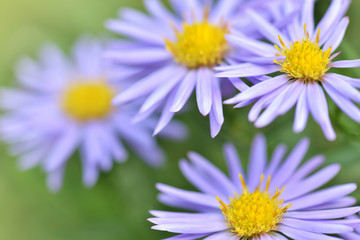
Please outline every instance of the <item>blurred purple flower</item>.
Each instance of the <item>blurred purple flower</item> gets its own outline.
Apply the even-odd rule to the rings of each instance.
[[[246,9],[255,8],[265,17],[269,19],[277,12],[278,3],[283,0],[270,0],[265,4],[263,0],[248,1],[230,0],[224,1],[186,0],[182,1],[174,0],[169,2],[174,11],[170,11],[158,0],[145,0],[144,4],[150,15],[146,15],[133,9],[122,9],[119,14],[120,19],[108,21],[106,25],[109,30],[123,35],[132,41],[125,41],[115,44],[106,51],[105,56],[116,63],[147,71],[149,72],[144,78],[136,79],[135,83],[116,97],[113,102],[116,105],[135,100],[141,97],[146,97],[137,116],[137,121],[144,119],[158,109],[162,109],[162,115],[154,131],[155,136],[170,122],[176,112],[181,111],[195,89],[196,93],[197,104],[201,114],[205,116],[209,115],[210,120],[211,136],[215,137],[219,132],[224,121],[222,102],[222,95],[234,89],[227,79],[215,77],[213,67],[218,65],[225,61],[231,62],[236,54],[230,49],[225,37],[231,26],[236,26],[244,33],[255,37],[258,36],[247,16]],[[236,85],[242,85],[239,79],[230,79]]]
[[[302,132],[306,126],[309,113],[313,116],[314,120],[320,125],[327,139],[333,141],[336,137],[329,116],[327,103],[324,90],[341,110],[356,122],[360,123],[360,110],[353,102],[360,103],[360,93],[356,88],[360,88],[360,80],[334,73],[327,73],[332,68],[354,68],[360,66],[360,60],[340,61],[333,61],[338,54],[334,52],[342,42],[349,20],[345,15],[351,0],[333,0],[328,10],[317,26],[314,25],[314,0],[298,1],[302,4],[302,11],[300,15],[292,20],[285,28],[279,29],[255,12],[248,11],[253,23],[268,40],[276,45],[275,47],[268,43],[256,40],[235,32],[226,39],[238,49],[246,49],[253,53],[248,58],[249,63],[219,67],[217,77],[251,77],[278,72],[284,73],[277,76],[264,78],[258,83],[225,102],[229,104],[238,104],[234,107],[242,107],[255,102],[249,114],[249,120],[255,123],[255,127],[263,127],[269,124],[280,115],[286,114],[296,103],[295,121],[293,127],[295,132]],[[288,0],[283,9],[284,14],[292,12],[295,4]]]
[[[201,192],[183,190],[159,183],[157,187],[161,192],[158,199],[163,203],[173,207],[185,209],[196,213],[182,212],[150,211],[155,218],[148,219],[154,224],[153,229],[181,234],[167,239],[220,239],[224,240],[249,239],[339,239],[328,235],[348,233],[352,232],[354,226],[359,226],[360,220],[348,220],[344,218],[359,212],[360,207],[351,207],[356,203],[356,199],[347,195],[356,189],[356,184],[347,184],[335,186],[319,190],[318,189],[335,177],[340,169],[339,164],[333,164],[313,173],[317,169],[321,166],[325,159],[320,155],[313,157],[301,165],[300,164],[306,153],[309,145],[308,139],[301,140],[293,150],[285,157],[287,150],[286,145],[279,145],[275,150],[268,163],[267,160],[267,150],[265,138],[260,134],[255,139],[251,149],[249,165],[246,175],[234,146],[230,144],[225,145],[224,149],[230,178],[199,154],[193,152],[188,155],[191,162],[184,160],[180,162],[181,170],[190,183]]]
[[[1,89],[1,108],[7,112],[0,120],[0,131],[2,139],[10,144],[12,153],[20,156],[19,162],[22,169],[28,169],[40,164],[48,174],[47,182],[50,189],[55,192],[61,188],[66,164],[76,149],[80,150],[83,172],[83,181],[86,186],[92,186],[96,183],[100,171],[109,171],[112,167],[113,161],[122,162],[126,160],[128,156],[122,142],[126,142],[130,148],[150,165],[157,166],[162,165],[164,158],[163,152],[152,137],[151,132],[157,120],[150,118],[140,124],[132,125],[132,119],[136,112],[137,104],[123,106],[117,109],[110,104],[114,95],[127,85],[126,81],[118,81],[132,75],[132,71],[128,69],[117,69],[118,73],[102,60],[103,44],[99,41],[88,38],[82,38],[76,43],[73,52],[73,62],[68,61],[63,54],[56,46],[48,45],[39,54],[39,64],[29,58],[25,58],[19,63],[16,73],[21,85],[20,89]],[[177,139],[183,137],[186,132],[184,126],[179,123],[174,123],[164,132],[165,136]]]

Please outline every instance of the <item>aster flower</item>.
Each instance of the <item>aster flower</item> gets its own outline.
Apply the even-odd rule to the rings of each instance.
[[[130,8],[121,10],[119,19],[108,21],[106,25],[109,30],[123,35],[133,41],[112,45],[104,55],[118,64],[135,67],[142,70],[146,69],[149,73],[144,77],[139,79],[130,87],[115,97],[113,103],[116,105],[135,100],[141,97],[146,97],[136,118],[136,122],[142,120],[158,109],[162,109],[162,115],[153,133],[158,134],[168,123],[173,116],[183,108],[195,89],[197,102],[200,113],[205,116],[209,115],[210,120],[211,136],[215,137],[219,132],[224,121],[222,102],[222,96],[225,90],[232,86],[227,80],[215,77],[213,67],[221,64],[224,60],[231,61],[231,50],[225,36],[233,25],[239,26],[243,32],[256,36],[254,29],[246,16],[245,9],[252,8],[257,8],[266,18],[270,19],[279,1],[275,0],[267,1],[270,7],[265,6],[264,1],[240,1],[236,0],[216,1],[187,0],[183,1],[171,0],[170,4],[174,11],[172,12],[165,8],[159,0],[145,0],[145,7],[151,15],[146,15]],[[238,85],[239,79],[233,79]]]
[[[107,171],[112,168],[113,162],[124,162],[127,158],[127,152],[122,142],[126,142],[141,158],[151,165],[156,166],[161,165],[164,159],[164,154],[151,135],[151,130],[156,122],[155,117],[136,125],[131,124],[137,104],[127,105],[116,109],[110,104],[114,95],[127,85],[126,81],[119,81],[119,77],[132,76],[132,71],[124,68],[119,72],[114,71],[108,64],[103,62],[102,57],[103,47],[101,42],[90,38],[82,38],[76,44],[73,51],[73,62],[68,61],[56,46],[49,45],[40,52],[39,63],[25,57],[20,63],[17,69],[17,76],[22,88],[16,89],[2,89],[1,94],[1,108],[7,112],[0,120],[0,132],[2,139],[9,143],[13,154],[20,155],[19,162],[22,169],[28,169],[36,165],[42,165],[48,175],[47,182],[50,189],[56,192],[61,186],[65,168],[67,162],[76,149],[79,149],[83,170],[83,181],[86,186],[92,186],[97,181],[100,171]],[[174,123],[165,135],[175,138],[183,137],[185,129],[180,123]]]
[[[324,161],[324,157],[320,155],[311,158],[299,166],[306,153],[309,145],[308,139],[301,140],[297,145],[286,157],[286,146],[279,145],[267,163],[266,139],[260,134],[255,139],[251,149],[249,165],[247,173],[243,170],[239,157],[233,145],[229,144],[225,145],[224,150],[228,166],[229,178],[202,156],[193,152],[188,155],[191,162],[184,160],[180,162],[181,170],[190,183],[196,187],[200,192],[184,190],[162,184],[157,184],[160,193],[159,200],[163,203],[178,208],[185,209],[189,212],[150,211],[154,217],[148,220],[154,223],[153,229],[181,234],[167,239],[220,239],[224,240],[247,239],[317,239],[339,239],[333,235],[353,232],[353,227],[359,224],[360,220],[349,220],[344,218],[360,211],[360,207],[351,207],[357,200],[347,195],[356,189],[356,184],[345,184],[318,190],[338,173],[340,168],[339,164],[333,164],[320,170],[316,171]]]
[[[360,225],[358,225],[354,227],[355,232],[345,233],[341,234],[341,235],[344,239],[351,240],[360,240]],[[346,219],[359,220],[360,218],[358,214],[350,216]]]
[[[226,38],[237,48],[244,48],[253,53],[248,58],[249,63],[218,67],[219,72],[218,77],[250,77],[264,74],[281,73],[277,76],[264,78],[257,84],[226,101],[227,104],[238,104],[234,107],[242,107],[255,102],[249,114],[249,120],[255,123],[255,127],[263,127],[269,124],[278,116],[286,113],[296,104],[295,120],[293,128],[296,133],[304,130],[310,113],[315,121],[319,124],[328,140],[334,140],[336,136],[330,120],[327,103],[324,90],[341,110],[356,122],[360,122],[360,110],[353,102],[360,103],[360,93],[356,88],[360,87],[360,80],[342,75],[328,72],[333,68],[354,68],[360,66],[360,60],[338,61],[333,60],[340,53],[334,53],[342,41],[349,21],[344,15],[350,4],[350,0],[333,0],[328,10],[317,26],[315,26],[313,16],[314,0],[301,1],[302,7],[301,14],[289,23],[287,27],[280,29],[275,26],[255,12],[248,11],[254,23],[268,40],[276,45],[252,39],[235,32]],[[284,14],[290,11],[292,4],[288,3],[283,9]]]

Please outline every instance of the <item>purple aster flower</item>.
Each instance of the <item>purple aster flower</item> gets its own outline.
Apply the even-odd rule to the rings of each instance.
[[[189,154],[190,162],[183,160],[179,164],[184,175],[200,192],[184,190],[162,184],[156,185],[160,191],[159,200],[163,203],[173,207],[185,209],[189,212],[150,211],[155,218],[148,219],[155,224],[152,229],[181,234],[167,239],[208,239],[234,240],[241,239],[252,240],[279,239],[333,240],[338,239],[335,235],[353,233],[353,226],[359,226],[360,219],[346,219],[346,217],[359,212],[360,207],[352,207],[356,202],[355,198],[347,196],[356,189],[356,184],[345,184],[322,189],[318,189],[331,180],[338,173],[340,166],[336,163],[317,171],[324,161],[324,157],[320,155],[313,157],[301,165],[300,164],[306,153],[309,145],[308,139],[301,140],[293,150],[286,156],[286,146],[280,145],[276,148],[268,163],[267,158],[266,139],[261,134],[255,138],[251,149],[249,165],[247,173],[243,170],[239,157],[233,145],[229,144],[225,145],[224,150],[228,166],[229,178],[202,156],[193,152]]]
[[[360,225],[358,225],[354,227],[355,232],[345,233],[341,234],[341,235],[344,239],[351,240],[360,240]],[[347,219],[359,220],[360,218],[358,214],[350,216]]]
[[[165,8],[159,0],[145,0],[145,5],[150,15],[146,15],[133,9],[122,9],[119,14],[120,19],[107,21],[107,28],[112,31],[123,35],[133,41],[131,42],[124,41],[111,47],[104,55],[116,63],[148,71],[146,76],[137,80],[133,85],[115,97],[113,103],[116,105],[135,100],[141,97],[146,97],[136,118],[138,121],[144,119],[156,110],[161,109],[162,115],[154,131],[156,135],[165,127],[175,114],[183,108],[194,90],[196,93],[197,104],[201,114],[205,116],[209,115],[210,120],[211,136],[215,137],[219,132],[224,121],[222,102],[222,96],[225,90],[231,87],[228,80],[216,77],[213,68],[224,61],[232,61],[232,51],[225,37],[231,26],[238,26],[242,32],[254,36],[258,36],[254,30],[253,26],[246,16],[245,9],[256,8],[269,20],[281,0],[270,0],[266,5],[262,0],[248,1],[230,0],[224,1],[186,0],[182,1],[174,0],[169,2],[174,11],[174,13]],[[235,84],[241,84],[238,79],[233,79]]]
[[[107,171],[112,168],[113,162],[124,162],[127,158],[127,153],[122,142],[126,142],[141,158],[151,165],[156,166],[162,164],[164,157],[163,152],[152,137],[151,132],[157,120],[153,118],[136,125],[131,124],[137,104],[123,106],[117,109],[111,105],[112,98],[127,85],[125,81],[119,81],[120,77],[132,76],[132,70],[124,68],[117,72],[101,59],[103,47],[101,42],[93,39],[83,38],[76,43],[73,52],[73,62],[68,61],[59,49],[55,46],[49,45],[40,52],[39,63],[25,57],[20,63],[17,69],[17,76],[22,88],[16,89],[2,89],[1,108],[7,112],[1,119],[0,133],[2,138],[11,145],[11,152],[20,156],[19,161],[22,169],[27,169],[41,164],[48,175],[47,182],[50,189],[54,191],[58,190],[61,186],[67,161],[77,148],[80,152],[83,170],[83,181],[86,186],[91,186],[96,183],[100,171]],[[183,138],[186,129],[179,123],[175,123],[163,134],[173,138]]]
[[[330,68],[352,68],[360,66],[360,60],[340,61],[333,60],[340,53],[335,53],[343,38],[350,19],[344,15],[350,4],[350,0],[333,0],[328,10],[317,26],[315,26],[313,17],[314,5],[315,0],[298,1],[302,4],[301,13],[283,29],[278,28],[255,12],[248,11],[249,16],[251,16],[253,23],[266,38],[275,45],[253,39],[236,32],[226,38],[237,48],[249,50],[253,54],[248,57],[248,63],[241,63],[236,65],[220,67],[218,77],[250,77],[278,72],[283,73],[277,76],[264,78],[257,84],[249,88],[225,102],[229,104],[238,104],[234,107],[241,107],[255,102],[249,114],[249,120],[255,123],[255,127],[263,127],[269,124],[278,116],[286,113],[296,104],[295,120],[293,128],[296,133],[304,130],[310,112],[314,119],[321,127],[328,140],[334,140],[336,136],[329,118],[328,108],[324,90],[341,110],[356,122],[360,122],[360,110],[353,102],[360,103],[360,93],[356,88],[360,88],[360,80],[329,72]],[[289,2],[282,7],[283,14],[293,11],[294,5]]]

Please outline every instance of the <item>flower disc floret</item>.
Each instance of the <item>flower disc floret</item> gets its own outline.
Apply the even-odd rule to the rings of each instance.
[[[174,28],[176,40],[172,41],[168,39],[165,40],[166,49],[174,56],[175,61],[189,68],[211,67],[220,64],[229,47],[227,40],[225,39],[225,35],[229,32],[227,24],[220,22],[218,25],[210,23],[206,13],[205,14],[203,21],[197,22],[191,24],[183,23],[182,27],[183,27],[182,31],[178,29]]]
[[[277,189],[275,194],[271,197],[269,193],[270,177],[267,182],[267,186],[265,191],[260,190],[264,176],[262,174],[260,183],[254,192],[250,193],[243,179],[242,175],[239,175],[244,189],[242,194],[230,199],[230,203],[227,205],[219,199],[218,200],[222,206],[220,207],[227,222],[233,232],[243,239],[252,239],[259,236],[264,233],[268,233],[277,229],[277,225],[282,219],[283,214],[286,212],[290,205],[283,207],[283,200],[278,198],[284,189],[281,190]]]
[[[114,95],[113,89],[107,84],[103,81],[76,81],[76,83],[72,84],[63,92],[62,99],[62,108],[65,113],[69,116],[79,121],[86,121],[94,119],[100,119],[105,117],[109,115],[113,108],[111,104],[112,99]]]
[[[330,60],[331,50],[331,46],[325,51],[319,47],[319,43],[320,29],[319,29],[316,41],[314,42],[310,39],[309,35],[306,31],[306,25],[305,27],[305,38],[300,41],[296,41],[293,43],[291,43],[289,48],[285,45],[280,36],[279,37],[282,47],[282,48],[276,45],[275,46],[279,51],[281,53],[276,55],[286,57],[282,60],[279,61],[273,60],[282,67],[280,71],[286,73],[290,77],[297,80],[300,80],[306,83],[312,83],[318,81],[323,81],[323,77],[330,68],[331,58]]]

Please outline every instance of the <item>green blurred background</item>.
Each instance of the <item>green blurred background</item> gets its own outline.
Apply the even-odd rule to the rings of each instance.
[[[0,240],[75,240],[160,239],[171,235],[150,230],[151,224],[146,221],[149,209],[170,209],[158,203],[156,199],[157,192],[154,186],[156,182],[163,182],[182,188],[193,189],[182,176],[177,166],[178,160],[186,155],[189,150],[197,151],[225,170],[222,148],[224,142],[231,141],[237,146],[243,161],[248,158],[249,147],[253,137],[259,130],[254,128],[247,120],[248,108],[233,111],[229,105],[225,107],[226,121],[221,134],[214,140],[210,139],[209,132],[208,119],[201,117],[194,105],[192,110],[177,117],[189,125],[190,134],[188,140],[180,143],[160,141],[168,156],[168,163],[162,169],[151,169],[135,156],[131,156],[125,164],[115,166],[110,173],[102,174],[96,186],[91,189],[85,189],[81,184],[81,168],[79,160],[76,156],[69,162],[63,188],[59,194],[50,194],[45,185],[45,177],[40,168],[24,172],[19,172],[15,158],[8,156],[5,145],[0,143]],[[141,0],[0,0],[0,83],[5,86],[14,85],[13,67],[17,59],[23,55],[35,56],[41,45],[49,41],[55,42],[68,52],[73,41],[82,33],[87,33],[99,35],[109,34],[103,27],[105,19],[116,17],[117,9],[123,6],[142,8]],[[345,116],[331,103],[330,108],[331,116],[338,135],[337,141],[330,143],[325,140],[319,127],[311,119],[305,132],[297,135],[292,132],[293,111],[278,119],[268,127],[260,130],[267,136],[269,152],[282,141],[292,147],[304,136],[309,136],[312,142],[308,157],[323,152],[327,157],[327,163],[339,162],[342,166],[341,172],[330,184],[353,182],[360,183],[360,139],[359,135],[360,127]],[[348,13],[351,21],[346,37],[341,47],[342,53],[341,58],[347,59],[360,58],[360,28],[360,1],[356,0],[352,4]],[[317,12],[322,14],[330,1],[319,0]],[[360,78],[360,70],[351,70],[344,73]],[[360,200],[360,190],[353,194]]]

